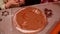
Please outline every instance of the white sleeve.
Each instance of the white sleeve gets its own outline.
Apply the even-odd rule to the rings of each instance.
[[[5,9],[5,5],[3,1],[4,0],[0,0],[0,7],[1,9]]]

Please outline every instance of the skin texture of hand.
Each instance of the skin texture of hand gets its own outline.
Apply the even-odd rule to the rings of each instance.
[[[6,8],[8,8],[12,5],[17,5],[25,3],[24,2],[24,0],[8,0],[8,1],[5,5]]]

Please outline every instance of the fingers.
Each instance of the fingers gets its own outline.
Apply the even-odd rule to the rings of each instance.
[[[14,3],[14,5],[18,5],[20,3]]]
[[[19,4],[18,0],[8,0],[8,3],[11,5],[19,5]]]
[[[18,3],[20,1],[18,0],[13,0]]]
[[[8,2],[18,3],[18,0],[8,0]]]
[[[19,4],[18,1],[19,0],[12,0],[12,4]]]

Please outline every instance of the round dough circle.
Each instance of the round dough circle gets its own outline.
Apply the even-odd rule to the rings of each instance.
[[[26,7],[28,8],[24,8],[16,12],[15,16],[14,14],[14,19],[13,20],[16,25],[16,28],[20,31],[24,33],[30,33],[40,31],[44,28],[47,23],[47,20],[45,15],[42,11],[37,8],[31,7]]]

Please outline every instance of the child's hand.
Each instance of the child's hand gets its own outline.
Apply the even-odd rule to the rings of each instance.
[[[8,3],[11,3],[9,4],[14,5],[19,4],[18,0],[9,0]]]
[[[18,5],[19,4],[18,0],[7,0],[9,1],[5,4],[6,6],[6,8],[8,8],[12,5]]]

